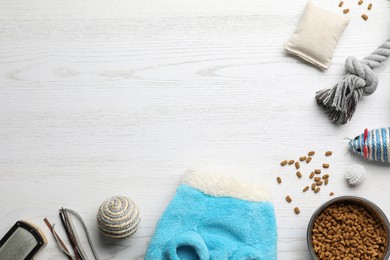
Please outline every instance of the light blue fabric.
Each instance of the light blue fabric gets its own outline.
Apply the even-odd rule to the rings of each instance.
[[[277,258],[277,231],[273,205],[269,202],[251,202],[229,197],[218,197],[210,196],[185,184],[178,186],[177,192],[160,219],[145,256],[145,260],[158,260],[162,259],[177,260],[193,260],[197,259],[204,260],[208,259],[215,260],[272,260]]]

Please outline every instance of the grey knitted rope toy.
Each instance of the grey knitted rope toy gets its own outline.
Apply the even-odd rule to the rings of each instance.
[[[378,77],[373,71],[373,69],[381,66],[390,56],[390,38],[386,42],[381,45],[370,55],[361,60],[359,60],[353,57],[349,57],[346,59],[345,66],[348,72],[338,84],[331,89],[325,89],[317,92],[315,97],[318,104],[322,105],[325,111],[329,116],[332,121],[338,124],[346,124],[352,117],[355,111],[358,102],[363,95],[367,96],[374,93],[378,85]]]
[[[97,216],[98,227],[102,234],[109,238],[114,239],[121,239],[126,238],[132,235],[138,228],[140,221],[139,210],[138,208],[131,199],[123,196],[117,196],[108,199],[103,202],[99,208]]]

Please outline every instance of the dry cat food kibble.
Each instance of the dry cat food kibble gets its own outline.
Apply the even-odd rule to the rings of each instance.
[[[289,166],[285,168],[291,169],[289,167],[293,166],[295,171],[295,175],[299,178],[302,183],[308,180],[303,178],[306,171],[311,174],[306,175],[309,177],[310,181],[307,186],[303,186],[302,192],[307,192],[310,188],[314,193],[318,193],[321,189],[320,186],[327,185],[329,181],[329,174],[323,174],[320,167],[322,166],[324,171],[331,165],[326,162],[320,162],[317,167],[317,169],[304,169],[309,165],[301,165],[301,162],[306,162],[307,164],[311,162],[313,158],[317,157],[310,157],[315,155],[315,151],[309,151],[306,156],[300,156],[290,160],[284,160],[280,161],[280,165],[283,167],[287,165]],[[288,203],[292,203],[292,198],[288,195],[284,198]],[[333,153],[330,151],[320,152],[328,156],[329,156]],[[283,183],[281,177],[277,177],[276,179],[279,184]],[[324,186],[323,189],[327,189]],[[291,178],[287,176],[286,178]],[[304,196],[309,196],[308,194]],[[296,202],[296,197],[294,201]]]
[[[296,169],[299,169],[300,167],[300,163],[297,161],[295,164]]]
[[[299,214],[300,213],[300,209],[297,207],[295,207],[294,210],[295,214]]]
[[[366,14],[362,14],[361,16],[363,20],[367,21],[368,20],[368,16]],[[343,13],[346,14],[348,14],[350,11],[350,9],[346,8],[347,9],[343,9]],[[363,4],[365,2],[362,0],[360,0],[357,2],[359,6]],[[368,3],[367,9],[370,10],[372,9],[372,3],[370,3],[369,5]],[[338,5],[341,8],[343,6],[344,2],[342,1],[340,1]]]
[[[330,192],[329,196],[333,196],[334,194],[334,192]]]
[[[387,241],[386,231],[383,222],[376,216],[371,214],[363,207],[353,204],[337,203],[324,209],[315,221],[312,230],[312,242],[314,251],[319,260],[326,259],[382,259],[386,249]],[[332,196],[333,192],[329,194]]]

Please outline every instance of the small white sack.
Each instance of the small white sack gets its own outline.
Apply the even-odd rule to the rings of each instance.
[[[328,69],[331,64],[334,50],[341,35],[349,23],[351,17],[344,15],[339,15],[328,11],[318,7],[313,4],[312,0],[308,0],[307,4],[303,16],[302,16],[297,28],[293,35],[286,44],[285,49],[289,52],[300,57],[309,62],[323,69]]]

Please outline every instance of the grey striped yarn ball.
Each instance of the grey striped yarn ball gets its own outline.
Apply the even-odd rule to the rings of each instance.
[[[99,208],[97,216],[97,221],[98,227],[102,234],[109,238],[116,239],[121,239],[126,238],[130,236],[137,230],[140,220],[138,207],[134,204],[132,200],[126,197],[122,196],[117,196],[108,199],[103,202]]]

